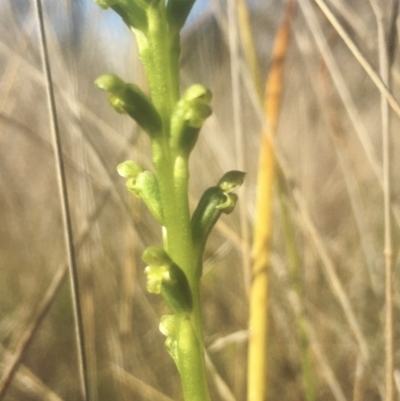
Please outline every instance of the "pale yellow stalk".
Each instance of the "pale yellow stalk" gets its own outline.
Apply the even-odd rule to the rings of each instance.
[[[272,223],[272,200],[275,171],[275,157],[272,139],[277,130],[282,88],[283,65],[288,46],[290,34],[290,23],[293,11],[294,1],[289,0],[286,11],[277,33],[273,50],[271,67],[266,85],[264,108],[266,127],[262,135],[260,150],[256,210],[252,255],[253,261],[250,297],[249,336],[248,363],[248,384],[247,401],[265,401],[267,390],[268,299],[268,292],[269,282],[268,269],[270,254]]]

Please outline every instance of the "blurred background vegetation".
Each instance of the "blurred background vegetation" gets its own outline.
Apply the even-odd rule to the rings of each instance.
[[[384,267],[381,115],[379,91],[312,0],[301,0],[292,21],[292,35],[284,72],[282,108],[275,149],[282,170],[281,203],[275,195],[270,284],[269,400],[305,400],[301,359],[305,341],[309,356],[315,400],[381,400],[384,393]],[[178,374],[163,345],[164,339],[158,328],[159,318],[166,310],[160,298],[146,293],[141,254],[146,246],[160,243],[162,235],[143,203],[128,194],[114,167],[129,158],[151,168],[148,139],[127,116],[117,115],[92,83],[99,75],[112,72],[145,88],[145,79],[133,37],[115,14],[103,11],[90,0],[44,1],[47,32],[68,181],[82,296],[92,400],[181,400]],[[69,282],[64,279],[42,321],[39,312],[54,276],[63,271],[66,259],[43,76],[33,2],[28,0],[1,0],[0,7],[0,373],[3,377],[34,324],[41,321],[3,400],[80,400]],[[213,400],[245,400],[250,245],[255,216],[256,181],[261,130],[265,122],[241,42],[241,25],[228,17],[226,0],[198,1],[183,32],[182,89],[198,81],[213,90],[213,115],[203,129],[191,163],[191,198],[193,208],[204,190],[214,185],[226,170],[241,169],[248,173],[236,212],[221,219],[208,243],[203,280],[205,331]],[[329,8],[378,72],[378,28],[372,0],[328,0]],[[400,156],[399,118],[391,114],[394,323],[396,388],[400,389],[400,332],[399,249],[400,199]],[[268,72],[273,41],[285,5],[282,0],[250,0],[247,5],[263,83]],[[299,262],[298,276],[294,281],[284,240],[282,203],[287,206]],[[392,91],[396,96],[400,87],[400,60],[396,41],[391,68]],[[378,1],[387,28],[393,12],[391,0]],[[237,65],[239,90],[232,90],[232,65]],[[306,340],[300,341],[296,327],[300,317],[304,323]],[[239,51],[232,54],[232,29],[238,33],[233,36]],[[396,37],[400,25],[393,25]]]

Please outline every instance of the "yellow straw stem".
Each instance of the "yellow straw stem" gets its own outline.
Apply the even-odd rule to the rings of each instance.
[[[287,51],[290,35],[290,25],[294,8],[294,0],[289,0],[285,13],[278,29],[272,54],[272,62],[266,85],[264,107],[265,118],[267,123],[262,135],[259,160],[258,183],[256,207],[256,219],[254,229],[252,256],[253,260],[252,281],[250,295],[249,338],[248,361],[248,382],[247,401],[265,401],[267,393],[267,366],[268,322],[268,285],[269,281],[268,272],[272,226],[272,200],[275,171],[275,157],[272,139],[277,130],[282,89],[282,82],[284,61]]]

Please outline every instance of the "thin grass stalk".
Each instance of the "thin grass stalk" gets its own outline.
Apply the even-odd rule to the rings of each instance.
[[[357,108],[346,83],[340,71],[337,63],[330,49],[314,10],[309,0],[299,0],[299,5],[317,45],[318,48],[330,74],[345,108],[353,125],[374,174],[378,179],[381,186],[382,184],[380,167],[377,162],[374,148],[370,140],[364,123],[358,112]]]
[[[242,109],[241,98],[240,61],[240,53],[238,32],[237,9],[236,1],[227,0],[228,16],[228,29],[230,56],[231,84],[232,88],[232,101],[233,125],[235,140],[235,149],[237,162],[239,170],[245,170],[245,161],[244,157],[245,151],[245,144],[243,132],[243,125],[241,109]],[[240,210],[240,225],[242,241],[241,246],[242,261],[245,283],[245,288],[249,289],[248,275],[246,274],[250,269],[250,236],[247,215],[247,208],[245,202],[240,202],[239,206]],[[245,193],[246,183],[243,183],[242,188],[238,191],[243,195]]]
[[[297,244],[296,245],[295,231],[289,208],[286,190],[284,183],[284,177],[281,170],[278,170],[277,176],[279,203],[281,211],[283,231],[288,261],[291,285],[293,289],[296,293],[299,300],[302,300],[302,295],[303,291],[300,273],[301,265],[300,257]],[[305,324],[306,316],[302,307],[295,315],[300,355],[301,364],[302,382],[306,401],[315,401],[315,384],[312,357],[310,347],[310,343]]]
[[[368,33],[368,28],[366,22],[361,15],[352,9],[351,4],[345,0],[330,0],[330,5],[335,8],[337,12],[343,19],[352,29],[357,35],[361,37],[365,37]]]
[[[362,358],[358,357],[356,362],[354,379],[353,396],[352,401],[361,401],[363,400],[364,378],[364,372],[365,366],[363,362],[362,363]]]
[[[393,260],[392,251],[392,234],[391,211],[391,192],[390,173],[391,169],[390,146],[390,112],[387,99],[381,92],[381,113],[383,172],[384,221],[384,248],[383,252],[384,256],[385,274],[385,401],[394,401],[394,355],[393,332],[393,304],[392,271]],[[388,41],[385,27],[386,23],[381,6],[374,0],[369,0],[376,19],[378,34],[379,70],[382,81],[390,91],[390,66],[388,50]],[[394,1],[392,12],[397,15],[398,2]],[[395,30],[395,23],[388,29]]]
[[[85,171],[72,160],[69,155],[65,154],[63,155],[65,166],[69,168],[73,171],[82,176],[86,176],[92,180],[92,182],[96,184],[96,188],[102,191],[110,191],[110,195],[114,201],[116,201],[125,213],[128,220],[130,220],[130,225],[134,227],[134,222],[129,208],[120,193],[116,188],[116,185],[110,172],[107,168],[105,160],[95,147],[89,136],[84,135],[88,145],[92,149],[94,154],[97,158],[99,163],[103,169],[104,175],[108,178],[109,182],[108,188],[104,189],[104,185],[100,184],[98,177]],[[15,120],[15,119],[5,115],[0,112],[0,123],[5,122],[11,125],[15,128],[22,134],[27,137],[34,143],[41,147],[48,152],[52,151],[51,145],[34,131],[28,127]],[[125,154],[124,152],[121,157]]]
[[[18,73],[20,69],[21,59],[17,58],[12,58],[14,59],[10,59],[5,69],[2,74],[1,83],[0,110],[6,110],[6,106],[10,108],[10,102],[12,99],[10,96],[13,87],[19,75]],[[25,30],[28,34],[17,40],[16,48],[21,49],[21,53],[24,53],[27,49],[30,42],[30,35],[34,29],[35,25],[33,19],[29,18],[29,23]]]
[[[323,264],[327,278],[333,293],[337,299],[342,309],[351,331],[359,347],[360,353],[362,355],[364,362],[369,362],[369,353],[368,344],[362,332],[354,311],[349,299],[337,274],[333,260],[331,259],[323,242],[311,218],[300,191],[296,187],[292,191],[295,200],[299,208],[304,232],[309,238],[320,258]]]
[[[36,0],[37,21],[38,23],[40,36],[41,54],[43,66],[45,72],[48,104],[50,115],[50,123],[54,150],[58,184],[63,222],[65,242],[71,286],[72,305],[73,309],[75,325],[75,333],[77,346],[78,356],[79,377],[82,397],[85,401],[89,401],[88,387],[89,389],[89,381],[87,371],[87,358],[86,354],[82,312],[79,291],[79,283],[73,239],[72,226],[69,206],[67,185],[62,152],[62,147],[59,129],[55,98],[53,88],[49,55],[47,47],[42,6],[40,0]]]
[[[77,104],[82,115],[84,115],[87,122],[93,124],[100,133],[108,137],[112,137],[113,141],[121,141],[121,146],[125,146],[125,148],[129,148],[131,145],[128,139],[121,135],[119,131],[113,127],[100,115],[98,115],[86,105],[74,97],[68,92],[53,82],[53,86],[64,101],[70,104]],[[33,82],[42,83],[43,79],[43,74],[37,67],[24,59],[14,48],[10,48],[6,43],[0,41],[0,53],[9,59],[13,57],[17,59],[21,67]],[[4,116],[3,118],[8,118]]]
[[[347,399],[336,376],[334,371],[330,366],[328,357],[324,353],[321,345],[318,340],[317,332],[314,328],[309,321],[305,321],[305,324],[307,332],[307,336],[310,340],[311,345],[313,353],[318,363],[321,370],[321,375],[323,375],[336,401],[346,401]]]
[[[63,262],[57,269],[46,291],[45,291],[41,302],[37,308],[35,316],[31,319],[31,323],[25,328],[23,334],[16,347],[11,358],[6,364],[3,371],[0,383],[0,400],[2,400],[6,393],[33,339],[45,317],[49,311],[55,300],[57,295],[61,288],[68,271],[68,264]],[[88,219],[86,226],[78,236],[75,246],[76,251],[80,249],[88,237],[92,225],[97,219],[101,213],[110,195],[110,191],[107,191],[103,196],[101,201],[96,209]]]
[[[37,399],[44,401],[63,401],[63,399],[61,398],[51,390],[29,369],[25,366],[21,365],[18,372],[15,376],[14,386],[19,389],[23,391],[27,397],[33,396]],[[8,359],[10,359],[13,357],[11,353],[5,350],[5,349],[0,343],[0,355],[2,359],[0,363],[0,369],[3,370],[4,365],[6,365]]]
[[[336,17],[334,15],[323,0],[314,0],[342,39],[351,52],[381,93],[385,98],[396,115],[400,117],[400,104],[390,91],[379,75],[365,57],[359,48],[347,33]],[[309,0],[300,0],[303,2]]]
[[[254,85],[255,90],[258,96],[261,104],[263,98],[262,83],[261,73],[253,36],[250,18],[247,6],[245,0],[236,0],[237,6],[237,12],[240,36],[242,44],[242,48],[245,55],[246,59]]]
[[[207,369],[209,376],[211,376],[215,386],[217,390],[221,401],[236,401],[235,397],[227,384],[220,375],[217,370],[211,359],[207,353],[205,353],[205,357]]]
[[[147,400],[158,401],[174,401],[169,397],[168,397],[142,381],[126,371],[116,364],[112,364],[110,368],[112,374],[117,380],[121,384],[131,389],[131,391]]]
[[[313,356],[318,367],[318,374],[325,378],[326,383],[330,389],[333,396],[336,401],[346,401],[346,398],[338,380],[333,370],[330,365],[327,357],[324,353],[322,347],[318,338],[316,330],[312,323],[307,317],[303,310],[303,305],[298,295],[293,286],[287,286],[286,293],[287,300],[293,311],[296,317],[302,320],[302,324],[310,344],[310,351]],[[287,272],[282,263],[278,260],[271,264],[278,277],[282,277],[285,281],[289,281]]]
[[[325,62],[321,67],[321,73],[320,77],[322,97],[322,108],[332,132],[332,137],[338,160],[343,176],[355,220],[359,234],[361,243],[367,266],[368,274],[371,286],[376,295],[381,289],[377,277],[378,256],[373,239],[372,232],[360,191],[359,184],[357,181],[352,168],[345,128],[343,127],[338,110],[335,106],[330,89],[331,84]]]
[[[267,393],[267,363],[268,335],[269,277],[268,270],[270,254],[272,222],[272,208],[273,188],[275,173],[275,157],[272,140],[277,131],[281,97],[284,60],[287,52],[290,34],[290,25],[294,1],[289,1],[284,15],[278,29],[272,54],[272,62],[266,85],[264,109],[265,117],[269,126],[262,134],[260,150],[257,186],[256,219],[254,230],[252,256],[253,260],[252,273],[252,281],[250,295],[249,328],[248,368],[247,379],[248,384],[247,401],[263,401]]]

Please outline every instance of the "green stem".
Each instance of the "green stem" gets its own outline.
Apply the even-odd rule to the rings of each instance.
[[[153,163],[159,184],[164,216],[164,225],[166,232],[164,240],[164,246],[170,256],[183,270],[187,277],[191,288],[193,299],[193,310],[189,316],[181,317],[177,329],[178,367],[181,378],[185,401],[210,401],[206,377],[202,327],[199,279],[195,274],[197,261],[193,259],[194,255],[191,232],[188,193],[189,167],[187,158],[173,154],[169,145],[171,111],[179,99],[179,65],[176,50],[180,45],[172,42],[178,38],[176,34],[171,37],[166,16],[165,1],[160,1],[158,5],[150,7],[147,12],[148,20],[148,27],[146,35],[135,31],[138,42],[140,55],[145,68],[151,92],[153,103],[162,118],[163,132],[161,138],[154,139],[152,143]]]

